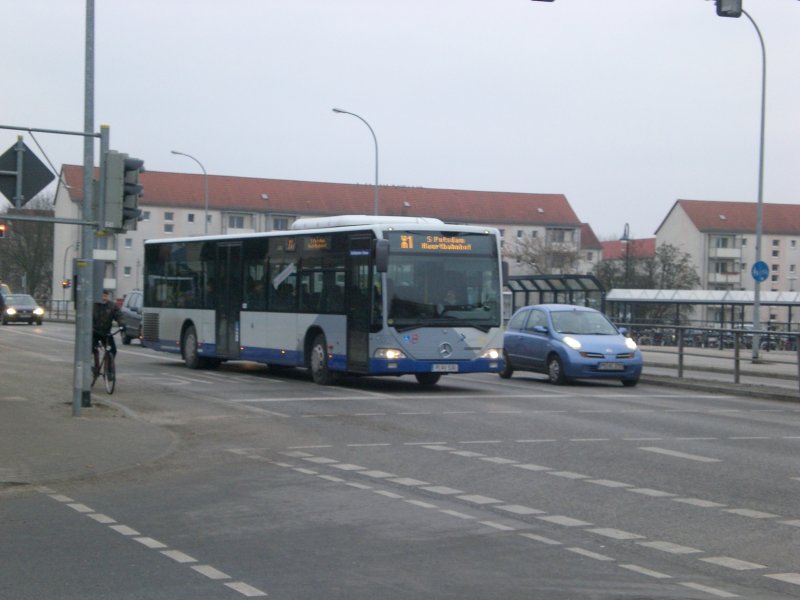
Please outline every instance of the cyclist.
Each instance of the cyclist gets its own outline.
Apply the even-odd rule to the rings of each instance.
[[[109,335],[111,331],[113,321],[116,321],[123,330],[121,312],[111,300],[109,290],[104,290],[102,294],[102,302],[94,304],[93,311],[93,337],[92,348],[95,348],[98,343],[103,343],[108,336],[110,351],[115,356],[117,351],[113,336]]]

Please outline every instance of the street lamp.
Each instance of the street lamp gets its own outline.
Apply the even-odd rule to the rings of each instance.
[[[378,145],[377,138],[372,128],[366,120],[357,114],[349,111],[337,108],[332,108],[333,112],[340,114],[348,114],[357,118],[363,122],[368,128],[373,137],[375,150],[375,176],[373,209],[374,215],[378,215],[379,198],[378,169]]]
[[[184,156],[193,160],[198,164],[203,173],[204,179],[204,201],[205,211],[204,220],[205,218],[204,227],[204,233],[208,235],[208,199],[209,201],[208,192],[208,175],[202,163],[195,157],[185,153],[173,150],[170,150],[172,154]]]
[[[754,27],[759,39],[762,57],[761,100],[758,180],[756,230],[755,263],[761,262],[762,252],[763,212],[764,155],[765,135],[766,87],[766,51],[763,37],[759,28],[753,18],[742,8],[740,13],[745,15]],[[760,337],[758,332],[761,328],[760,309],[760,281],[754,277],[753,326],[754,332],[752,350],[752,361],[758,360],[759,356]],[[740,9],[741,2],[725,4],[735,4],[734,9]],[[720,16],[737,16],[733,14]],[[720,6],[718,3],[718,15]]]

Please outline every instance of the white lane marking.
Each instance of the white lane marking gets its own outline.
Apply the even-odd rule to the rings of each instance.
[[[497,508],[514,514],[522,515],[537,514],[545,514],[545,511],[524,506],[518,505],[500,505],[495,507]]]
[[[641,567],[636,565],[630,564],[619,564],[620,567],[640,574],[655,578],[664,579],[668,578],[672,578],[672,576],[666,574]]]
[[[519,535],[526,538],[549,545],[562,545],[562,542],[545,537],[534,534],[528,533],[520,533]]]
[[[356,489],[369,490],[373,489],[372,486],[371,486],[357,482],[346,482],[346,485],[356,488]]]
[[[295,470],[297,472],[310,475],[314,475],[318,474],[318,472],[310,469],[300,467],[296,467],[292,470]]]
[[[72,503],[67,505],[73,509],[80,513],[95,513],[94,509],[89,507],[84,504],[78,503]]]
[[[344,479],[334,476],[322,474],[320,474],[316,476],[318,477],[325,480],[338,483],[346,481]]]
[[[800,527],[800,520],[783,520],[785,521],[780,521],[780,523],[789,525],[797,527]]]
[[[166,556],[179,563],[184,564],[190,563],[197,562],[194,558],[180,551],[176,550],[165,550],[160,553]]]
[[[461,414],[475,414],[478,412],[476,411],[444,411],[440,414],[452,415]]]
[[[312,457],[313,455],[309,453],[299,450],[294,450],[290,449],[289,451],[280,452],[281,455],[293,458],[301,458]]]
[[[464,444],[500,444],[504,442],[501,440],[468,440],[466,441],[460,441],[457,443]]]
[[[554,439],[520,439],[515,441],[518,443],[538,443],[551,442],[555,442],[558,440]]]
[[[339,462],[337,460],[324,457],[312,456],[304,458],[304,460],[317,464],[331,464]]]
[[[701,499],[693,498],[672,498],[673,501],[703,508],[721,508],[727,505]]]
[[[724,512],[757,519],[765,519],[776,518],[779,516],[774,514],[765,512],[748,509],[726,509],[722,512]]]
[[[586,557],[601,561],[613,561],[616,560],[611,557],[593,552],[576,547],[566,548],[566,550]]]
[[[463,494],[464,491],[452,488],[445,486],[430,486],[421,488],[423,490],[438,494],[445,495]]]
[[[727,439],[732,440],[769,440],[773,438],[767,436],[732,436]]]
[[[330,464],[330,466],[341,470],[350,471],[364,471],[368,468],[357,465],[345,463],[339,463],[337,464]]]
[[[568,440],[571,442],[601,442],[610,441],[610,439],[608,438],[572,438]]]
[[[243,582],[230,582],[223,584],[226,586],[238,592],[246,597],[266,597],[268,594],[258,589]]]
[[[479,460],[481,460],[497,464],[515,464],[517,461],[510,459],[499,457],[484,457]]]
[[[467,520],[476,518],[472,516],[458,511],[448,509],[444,509],[439,512],[450,515],[458,518]]]
[[[533,464],[515,464],[511,466],[523,469],[533,471],[552,471],[553,469],[549,467]]]
[[[739,597],[738,595],[722,590],[714,588],[700,584],[687,582],[681,582],[680,585],[688,588],[707,593],[711,595],[723,598],[734,598]]]
[[[417,506],[424,508],[431,508],[435,509],[439,506],[430,503],[418,500],[406,499],[405,502]]]
[[[800,573],[784,573],[780,574],[769,574],[764,576],[766,577],[789,583],[797,585],[800,585]]]
[[[391,443],[354,443],[350,444],[347,444],[347,447],[382,447],[391,446]]]
[[[704,551],[697,549],[669,542],[661,541],[651,541],[647,542],[637,542],[638,545],[673,554],[686,554],[701,553]]]
[[[386,413],[378,412],[374,412],[370,413],[354,413],[351,415],[357,417],[378,416],[386,416]]]
[[[123,525],[111,525],[110,528],[125,536],[138,536],[142,534],[129,526]]]
[[[590,480],[586,480],[590,483],[612,488],[629,488],[634,487],[630,484],[629,484],[612,480],[602,479],[594,479]]]
[[[104,514],[100,513],[86,515],[99,523],[104,524],[109,524],[117,522],[112,518]]]
[[[561,515],[554,515],[550,516],[537,516],[538,519],[559,525],[569,527],[581,527],[590,526],[593,524],[581,520]]]
[[[480,521],[481,524],[488,526],[501,531],[515,531],[515,528],[491,521]]]
[[[691,454],[675,451],[657,447],[640,447],[639,449],[668,456],[709,463],[714,462],[721,462],[721,460],[713,458]]]
[[[209,565],[196,565],[191,567],[192,569],[213,580],[230,579],[230,576],[219,570]]]
[[[449,453],[451,454],[464,457],[485,457],[485,454],[475,452],[473,451],[462,450],[458,451],[453,451]]]
[[[134,540],[151,549],[157,549],[166,548],[167,546],[161,542],[158,541],[150,537],[138,537]]]
[[[469,502],[481,505],[490,504],[498,504],[503,503],[503,501],[493,498],[475,494],[468,494],[464,495],[458,496],[459,499]]]
[[[439,443],[430,443],[430,445],[423,445],[424,448],[433,450],[438,451],[451,451],[455,450],[455,449]]]
[[[306,445],[302,446],[292,446],[288,448],[290,449],[318,449],[331,448],[334,446],[332,445]]]
[[[407,477],[400,477],[398,478],[388,479],[388,481],[402,485],[409,486],[427,486],[431,483]]]
[[[673,497],[677,495],[672,493],[671,493],[653,489],[649,488],[629,488],[625,490],[631,492],[632,492],[652,497]]]
[[[359,474],[375,478],[379,478],[398,477],[394,474],[383,471],[377,470],[366,470],[359,473]]]
[[[610,538],[620,540],[644,539],[645,536],[640,535],[612,528],[595,528],[593,529],[587,529],[587,531]]]
[[[740,571],[749,570],[766,569],[767,566],[742,560],[724,556],[720,556],[718,557],[712,557],[700,558],[699,560],[727,568]]]
[[[405,498],[402,495],[392,492],[385,490],[374,490],[373,489],[374,493],[390,498],[395,499],[401,499]]]
[[[589,476],[581,474],[568,471],[548,471],[548,474],[564,478],[571,479],[589,479]]]
[[[50,494],[49,497],[59,502],[65,503],[69,502],[73,502],[75,501],[71,498],[67,496],[59,494]]]

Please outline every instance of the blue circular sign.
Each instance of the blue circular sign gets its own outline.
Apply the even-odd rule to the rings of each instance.
[[[753,264],[751,269],[751,273],[754,280],[759,282],[763,282],[768,278],[769,274],[769,268],[766,262],[762,261],[758,261]]]

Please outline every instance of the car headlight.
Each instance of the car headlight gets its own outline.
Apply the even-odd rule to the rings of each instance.
[[[400,349],[392,348],[378,348],[374,353],[374,357],[384,359],[390,360],[394,360],[406,358],[406,356]]]
[[[566,345],[575,350],[579,350],[582,346],[579,340],[570,336],[564,336],[563,341]]]
[[[631,338],[626,337],[625,340],[625,346],[631,350],[636,350],[638,347],[635,341]]]
[[[495,348],[491,348],[484,352],[479,358],[486,359],[495,360],[500,358],[502,354],[501,350]]]
[[[41,316],[44,314],[44,310],[40,307],[38,307],[32,312],[37,316]]]
[[[18,312],[12,307],[8,307],[6,311],[7,314],[11,316],[15,315]]]

